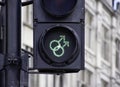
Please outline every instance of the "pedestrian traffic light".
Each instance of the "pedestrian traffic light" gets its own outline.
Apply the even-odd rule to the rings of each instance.
[[[34,34],[34,68],[39,70],[39,72],[46,73],[65,73],[76,72],[84,69],[84,10],[85,12],[84,4],[84,0],[34,0],[33,3],[34,3],[33,6],[34,26],[34,30],[33,28]]]

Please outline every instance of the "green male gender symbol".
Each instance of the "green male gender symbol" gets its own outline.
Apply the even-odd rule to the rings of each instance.
[[[65,41],[65,35],[60,35],[60,39],[58,40],[52,40],[49,45],[50,48],[53,52],[54,56],[59,57],[63,56],[65,52],[64,47],[67,47],[65,46],[69,47],[69,41]],[[62,47],[61,43],[63,40],[64,45]],[[52,47],[53,44],[58,44],[54,47]],[[57,51],[58,51],[61,50],[61,53],[57,53]]]

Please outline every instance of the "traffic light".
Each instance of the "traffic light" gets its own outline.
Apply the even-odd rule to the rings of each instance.
[[[84,0],[35,0],[33,1],[34,5],[33,3],[34,27],[34,68],[39,70],[39,72],[44,73],[65,73],[76,72],[84,69],[84,16],[85,12],[84,3],[85,5]]]

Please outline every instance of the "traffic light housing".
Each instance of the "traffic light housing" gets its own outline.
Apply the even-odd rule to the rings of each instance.
[[[65,73],[76,72],[84,69],[84,13],[85,10],[84,5],[84,0],[70,0],[72,1],[66,0],[34,0],[33,8],[34,18],[34,68],[39,70],[40,72],[45,73]]]

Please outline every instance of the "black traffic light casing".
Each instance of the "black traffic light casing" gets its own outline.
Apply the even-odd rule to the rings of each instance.
[[[84,17],[85,11],[84,4],[84,0],[76,0],[76,4],[74,8],[69,11],[65,15],[65,11],[61,8],[63,10],[56,11],[59,9],[53,9],[52,7],[48,8],[47,7],[44,7],[44,5],[48,5],[48,3],[43,1],[49,1],[49,2],[51,5],[50,0],[34,0],[33,8],[34,18],[34,68],[39,70],[42,73],[65,73],[76,72],[84,69]],[[57,1],[60,3],[59,1],[64,1],[66,0],[54,0],[52,1]],[[66,5],[64,5],[67,11],[68,9]],[[50,6],[57,6],[53,4]],[[64,13],[62,13],[58,12],[60,11]],[[53,14],[51,13],[49,12],[53,12]],[[68,3],[71,1],[67,0],[66,1],[70,1]],[[71,6],[73,5],[71,4],[70,4]],[[46,9],[46,8],[47,8],[47,12]]]
[[[81,20],[84,20],[85,8],[84,9],[85,0],[77,0],[77,1],[76,5],[71,14],[66,17],[66,16],[62,18],[57,17],[49,15],[49,14],[46,13],[48,12],[45,12],[42,2],[42,0],[34,0],[33,4],[34,22],[38,22],[43,23],[44,22],[45,23],[49,22],[47,23],[53,23],[51,22],[56,23],[56,22],[61,23],[65,23],[63,22],[70,23],[77,23],[75,22],[80,23]],[[67,1],[71,2],[69,0]],[[48,1],[51,2],[50,0]]]

